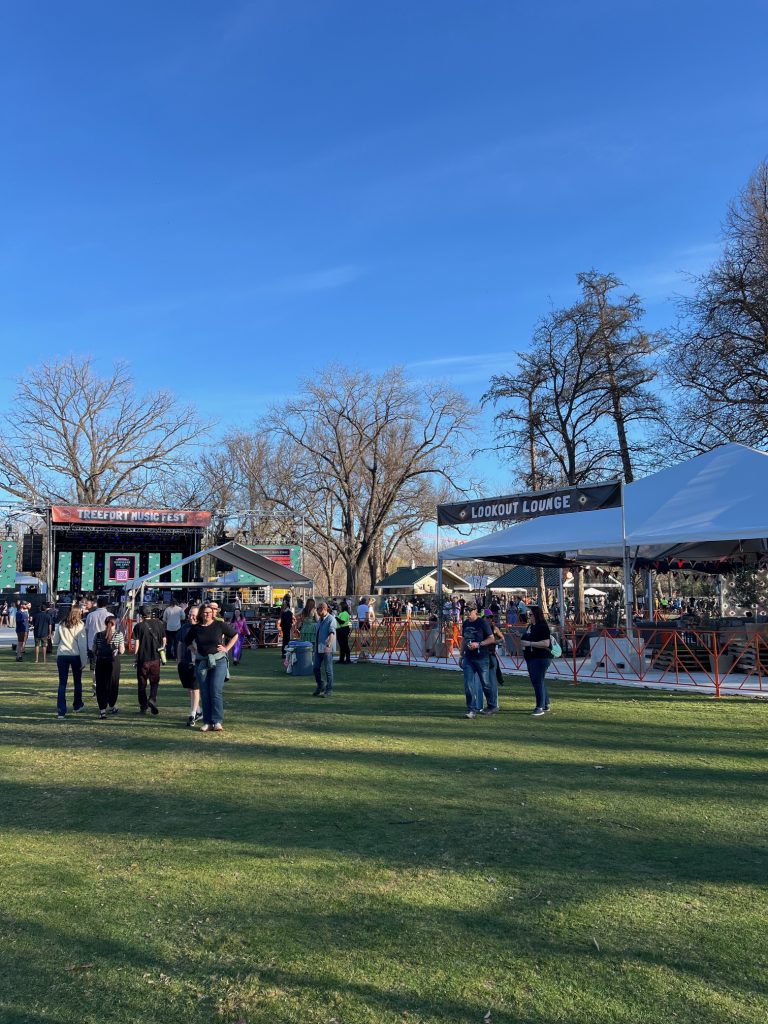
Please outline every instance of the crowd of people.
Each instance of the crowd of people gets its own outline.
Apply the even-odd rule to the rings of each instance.
[[[217,600],[183,607],[173,598],[163,610],[143,605],[129,637],[125,637],[105,595],[95,601],[84,598],[68,607],[60,618],[46,601],[32,614],[29,603],[21,599],[13,605],[17,661],[23,661],[31,634],[34,638],[35,664],[44,663],[55,648],[58,677],[57,714],[60,719],[84,711],[83,676],[89,669],[100,720],[118,713],[122,656],[131,642],[136,675],[138,714],[160,714],[158,700],[162,663],[175,662],[180,682],[189,692],[187,727],[222,733],[224,726],[224,684],[230,676],[230,665],[238,665],[252,632],[238,603],[225,617]],[[491,600],[488,606],[456,596],[445,600],[444,615],[461,626],[461,654],[467,719],[499,711],[499,687],[504,684],[496,646],[506,643],[500,623],[524,626],[520,640],[536,699],[535,716],[550,710],[544,679],[551,655],[549,626],[540,608],[523,602]],[[351,664],[350,636],[354,623],[358,637],[358,662],[369,660],[369,639],[377,622],[374,600],[362,595],[354,606],[346,598],[335,602],[299,600],[294,607],[289,595],[285,595],[278,616],[281,658],[285,658],[288,645],[296,636],[312,645],[313,695],[327,699],[334,693],[334,665]],[[392,621],[407,621],[424,610],[409,599],[383,600],[382,611]],[[68,704],[69,677],[72,681],[72,702]]]

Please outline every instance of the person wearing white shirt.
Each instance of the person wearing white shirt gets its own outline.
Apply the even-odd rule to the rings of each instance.
[[[176,661],[177,655],[177,644],[178,636],[184,617],[184,611],[173,596],[170,605],[164,610],[162,618],[165,626],[167,654],[168,658]]]

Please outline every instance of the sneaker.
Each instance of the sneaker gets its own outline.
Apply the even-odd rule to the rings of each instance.
[[[498,706],[488,707],[485,708],[479,713],[485,715],[492,715],[500,711],[500,707]]]
[[[326,689],[325,691],[321,692],[320,696],[324,698],[330,698],[332,695],[332,691]]]
[[[544,707],[545,712],[546,711],[549,711],[551,706],[550,704],[546,704]]]
[[[114,715],[119,713],[119,707],[115,706],[108,709],[108,713],[111,715]]]
[[[156,704],[156,703],[150,700],[148,703],[149,708],[153,716],[159,714],[159,709]]]
[[[141,715],[146,715],[146,708],[139,708],[138,713]]]
[[[23,660],[22,656],[17,656],[16,659],[17,662],[21,662]]]
[[[85,706],[86,705],[82,704],[79,706],[72,709],[76,714],[85,710]]]
[[[224,730],[223,726],[221,723],[217,723],[212,726],[212,731],[219,732],[223,732]]]
[[[99,719],[102,720],[106,720],[107,714],[106,710],[101,710],[99,713]]]
[[[473,710],[468,710],[465,715],[465,718],[470,719],[474,719],[477,717],[477,713]]]
[[[191,728],[194,727],[196,719],[194,715],[189,715],[187,721],[187,726]]]
[[[57,719],[60,720],[65,720],[66,718],[66,714],[58,713],[57,715]]]
[[[319,688],[317,688],[313,691],[312,695],[318,697],[323,695],[324,694],[324,690]]]
[[[200,730],[202,732],[206,732],[211,731],[211,727],[209,724],[205,723],[206,724],[203,724]]]
[[[195,713],[195,721],[200,721],[198,720],[202,719],[203,715],[202,711],[199,708]]]
[[[532,717],[538,717],[542,716],[546,713],[546,709],[537,707],[532,714]]]

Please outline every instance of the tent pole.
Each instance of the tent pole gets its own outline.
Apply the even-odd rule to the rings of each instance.
[[[565,603],[564,580],[564,570],[562,567],[559,572],[559,594],[558,598],[560,610],[560,626],[564,629],[566,619],[565,616]]]
[[[620,486],[622,544],[624,583],[626,634],[629,639],[633,639],[632,602],[632,594],[631,563],[629,550],[627,543],[625,509],[625,482],[622,476]]]
[[[436,587],[438,607],[438,621],[439,635],[442,636],[443,622],[443,565],[440,553],[439,540],[439,517],[436,521],[436,553],[437,575]]]

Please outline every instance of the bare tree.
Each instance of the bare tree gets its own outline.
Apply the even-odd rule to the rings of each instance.
[[[729,206],[723,232],[723,251],[716,263],[698,279],[695,295],[681,304],[684,318],[669,353],[666,370],[674,395],[668,418],[667,434],[672,435],[677,452],[699,453],[731,440],[762,447],[768,444],[768,161],[760,164],[739,196]]]
[[[650,451],[647,437],[633,436],[633,426],[644,426],[661,421],[662,404],[649,387],[660,373],[655,358],[667,341],[661,334],[648,332],[641,327],[644,311],[639,296],[633,293],[621,296],[613,294],[624,285],[616,276],[591,271],[577,275],[583,298],[572,310],[572,317],[581,319],[581,328],[587,345],[593,348],[593,358],[608,400],[609,416],[614,425],[618,454],[626,483],[634,481],[636,460],[649,457]]]
[[[171,392],[163,391],[137,395],[126,364],[118,362],[109,377],[96,374],[90,358],[71,357],[62,361],[44,363],[17,381],[13,423],[0,440],[0,486],[10,494],[27,501],[73,501],[90,506],[145,498],[154,492],[163,474],[173,472],[180,457],[208,427],[193,407],[180,405]]]
[[[407,381],[401,368],[393,368],[379,376],[335,365],[304,381],[302,394],[271,412],[264,425],[273,440],[273,448],[290,468],[290,477],[263,483],[264,493],[277,507],[293,514],[302,509],[311,535],[338,553],[346,569],[346,592],[353,595],[363,586],[362,573],[377,545],[408,511],[419,507],[415,496],[424,485],[455,476],[459,458],[467,460],[463,445],[472,414],[465,397],[441,385],[418,388]],[[410,520],[409,529],[416,529],[434,515],[434,506],[427,515],[420,513]]]

